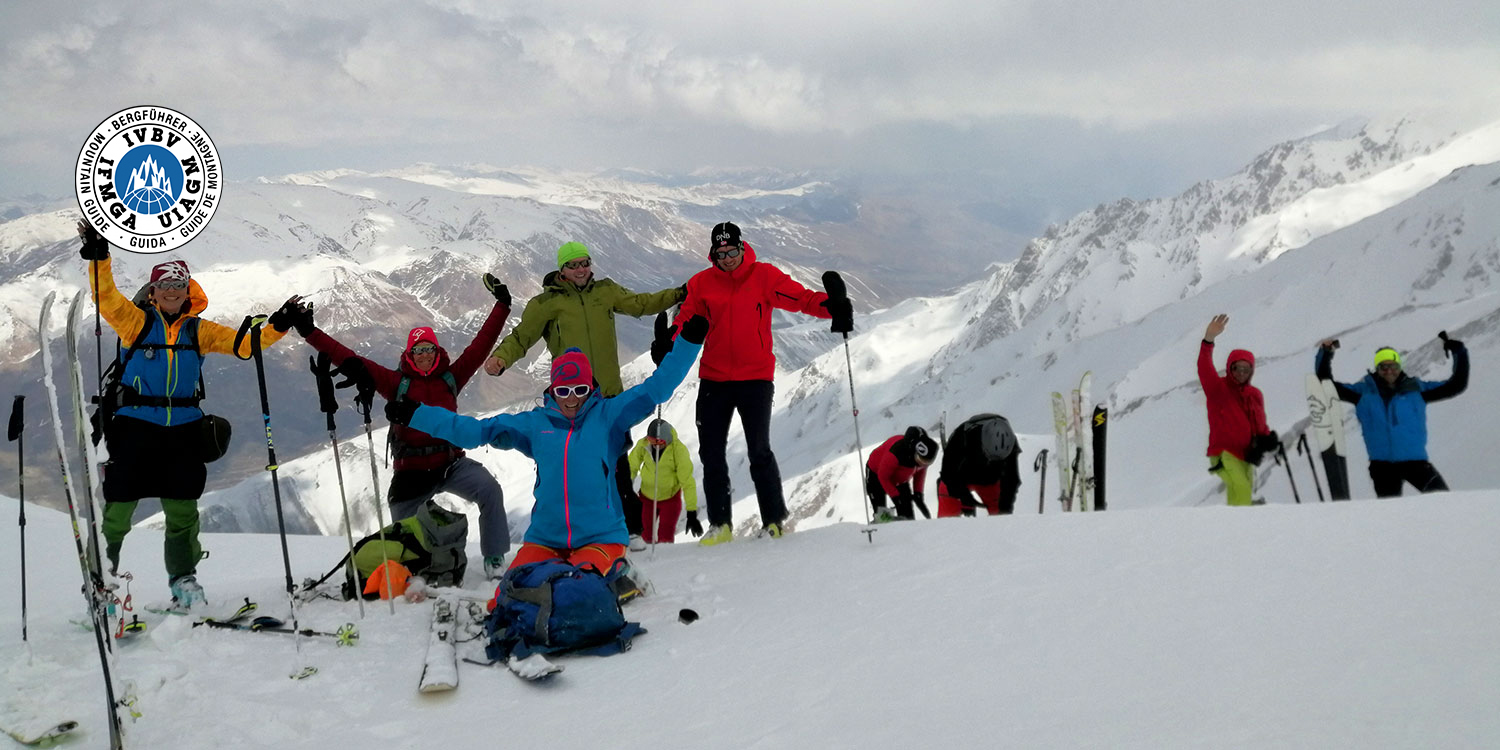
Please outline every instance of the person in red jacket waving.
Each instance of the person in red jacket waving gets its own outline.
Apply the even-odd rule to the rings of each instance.
[[[479,331],[455,362],[450,360],[431,327],[412,328],[396,369],[389,369],[360,356],[316,326],[311,306],[291,300],[272,318],[273,325],[279,315],[315,349],[328,354],[341,373],[364,383],[390,402],[400,399],[455,410],[458,393],[472,378],[499,337],[511,309],[511,298],[507,287],[488,272],[481,279],[495,301]],[[477,504],[480,514],[480,543],[486,577],[497,580],[504,572],[503,558],[511,549],[510,531],[501,487],[487,469],[450,442],[400,424],[392,424],[390,438],[395,463],[386,499],[394,522],[413,516],[438,493],[446,492]]]
[[[770,418],[774,392],[775,357],[772,350],[771,319],[774,307],[834,321],[834,330],[852,330],[852,312],[846,296],[830,300],[829,295],[807,289],[775,266],[757,260],[754,250],[741,239],[739,226],[725,221],[712,228],[710,256],[712,266],[694,275],[687,283],[687,296],[675,321],[676,326],[700,314],[711,323],[698,370],[701,380],[696,407],[705,500],[711,526],[699,544],[714,545],[732,540],[730,493],[726,448],[730,419],[737,410],[745,433],[751,475],[760,508],[763,535],[781,537],[787,513],[777,461],[769,442]]]
[[[1267,426],[1262,392],[1250,383],[1254,373],[1254,356],[1248,350],[1236,349],[1229,353],[1226,376],[1219,376],[1213,363],[1214,340],[1227,327],[1228,315],[1220,314],[1212,319],[1205,331],[1197,363],[1198,375],[1206,398],[1209,427],[1209,443],[1207,453],[1210,460],[1210,470],[1224,482],[1229,506],[1252,506],[1253,472],[1252,465],[1258,465],[1265,454],[1280,448],[1280,440]]]

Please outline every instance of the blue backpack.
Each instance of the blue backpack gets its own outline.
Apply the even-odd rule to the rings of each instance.
[[[608,656],[628,649],[632,638],[646,631],[637,623],[625,621],[613,583],[625,572],[625,561],[618,561],[607,576],[581,569],[560,560],[546,560],[520,566],[507,572],[498,587],[495,607],[487,621],[487,657],[502,662],[511,657],[524,658],[534,653],[551,654],[565,651]]]

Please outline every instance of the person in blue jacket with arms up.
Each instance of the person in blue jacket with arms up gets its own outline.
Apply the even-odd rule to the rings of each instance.
[[[613,398],[602,398],[588,359],[579,349],[569,349],[552,362],[550,384],[539,407],[524,412],[479,419],[403,399],[387,403],[388,419],[467,449],[487,445],[517,450],[536,461],[538,474],[530,525],[510,568],[549,559],[561,560],[606,575],[625,554],[628,536],[614,474],[631,427],[650,416],[657,405],[665,403],[687,375],[702,346],[710,325],[704,317],[696,315],[684,325],[678,339],[651,377]]]
[[[1453,358],[1452,378],[1440,382],[1426,381],[1408,376],[1403,372],[1400,352],[1391,347],[1381,347],[1374,355],[1374,370],[1355,383],[1334,383],[1340,400],[1353,403],[1370,462],[1369,471],[1377,497],[1401,496],[1403,483],[1410,483],[1421,493],[1449,490],[1443,478],[1428,460],[1427,444],[1426,407],[1428,403],[1457,396],[1466,389],[1469,372],[1468,352],[1461,342],[1447,337],[1441,333],[1444,351]],[[1321,342],[1315,358],[1315,372],[1320,379],[1333,380],[1331,366],[1337,340],[1328,339]]]

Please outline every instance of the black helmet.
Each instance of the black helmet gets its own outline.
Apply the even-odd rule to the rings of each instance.
[[[995,458],[1006,458],[1016,449],[1017,439],[1008,421],[1004,417],[993,414],[981,414],[974,417],[970,421],[978,422],[977,426],[980,431],[980,443],[986,455]]]

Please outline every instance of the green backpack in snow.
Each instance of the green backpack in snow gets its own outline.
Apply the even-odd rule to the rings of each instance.
[[[468,528],[467,516],[449,511],[429,501],[423,504],[414,516],[392,523],[383,529],[384,553],[381,544],[382,533],[370,534],[354,544],[353,559],[358,579],[351,591],[351,582],[346,580],[342,587],[343,599],[352,599],[362,591],[369,576],[387,559],[402,564],[415,576],[421,576],[429,585],[456,586],[461,584],[467,564],[465,548]],[[304,590],[311,590],[344,569],[349,557],[347,553],[330,571],[317,581],[304,584]],[[375,593],[365,598],[376,598]]]

